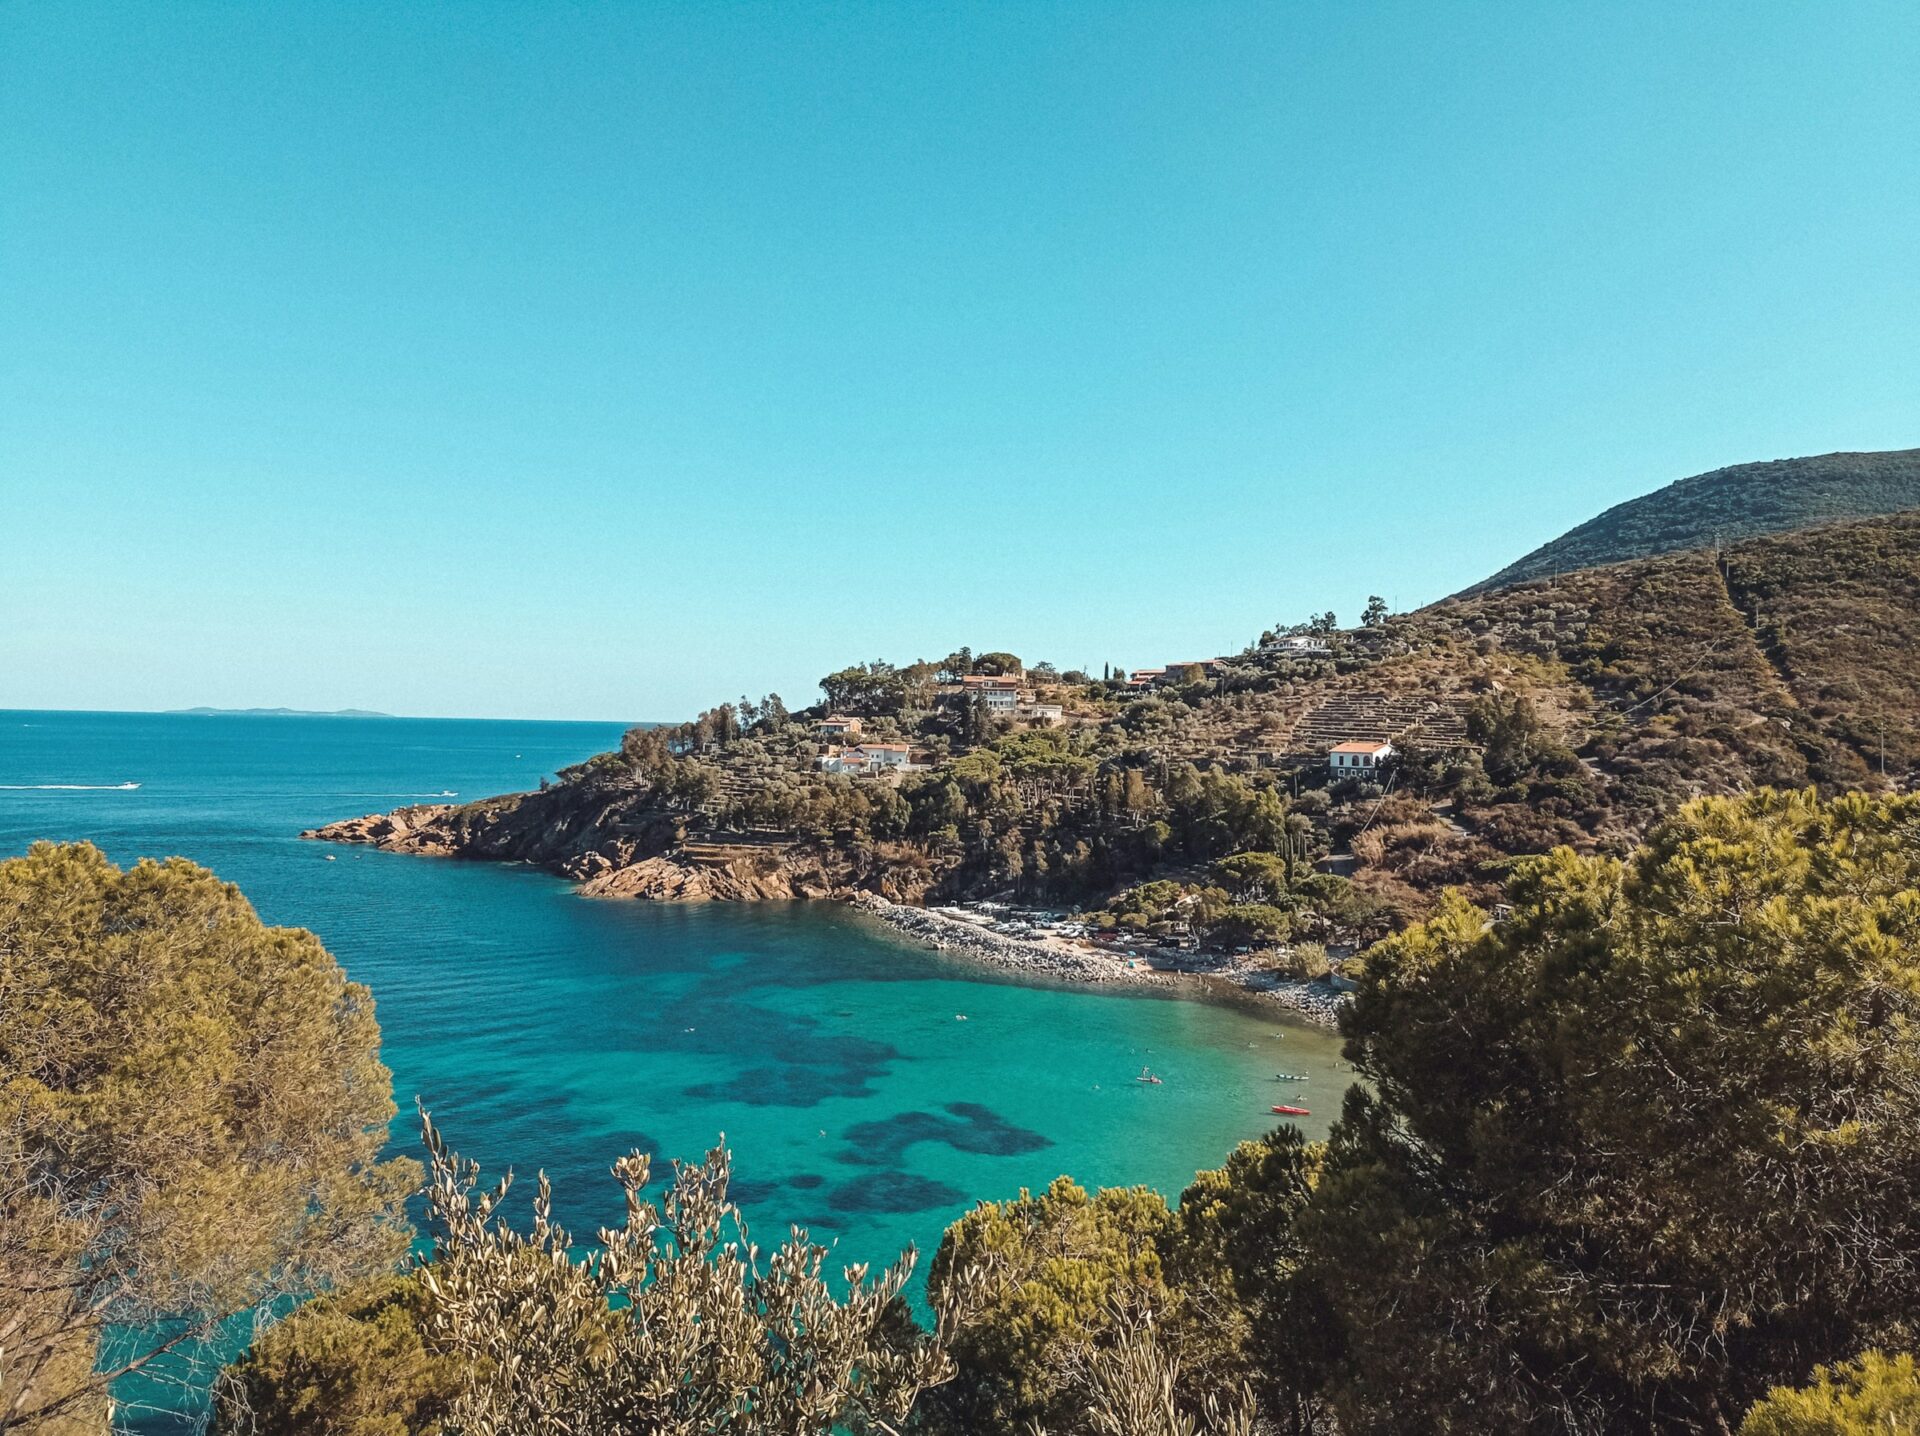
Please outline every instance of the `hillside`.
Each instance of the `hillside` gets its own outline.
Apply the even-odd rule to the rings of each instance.
[[[1679,480],[1650,494],[1619,504],[1537,549],[1466,591],[1465,596],[1512,584],[1615,563],[1693,549],[1707,549],[1750,538],[1799,530],[1825,523],[1894,514],[1920,508],[1920,448],[1901,451],[1846,453],[1738,465]]]
[[[1759,787],[1908,787],[1920,762],[1920,514],[1829,526],[1516,584],[1289,647],[1285,638],[1143,685],[1034,668],[1024,676],[1048,723],[992,717],[963,683],[976,665],[964,651],[936,663],[859,665],[822,682],[834,703],[791,714],[780,702],[714,709],[692,725],[629,732],[621,748],[564,773],[540,792],[354,820],[314,835],[407,851],[530,861],[577,879],[589,893],[682,900],[841,896],[867,891],[904,903],[996,897],[1092,912],[1097,923],[1228,945],[1302,937],[1359,947],[1421,913],[1451,884],[1490,898],[1511,859],[1560,845],[1618,854],[1687,797]],[[908,769],[848,776],[822,770],[827,716],[859,717],[864,741],[898,744]],[[1335,775],[1326,755],[1337,742],[1384,739],[1399,751],[1381,774]]]

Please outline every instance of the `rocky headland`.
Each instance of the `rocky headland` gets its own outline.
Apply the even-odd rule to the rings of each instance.
[[[689,836],[684,818],[634,812],[624,793],[599,791],[590,785],[569,785],[463,805],[425,804],[338,821],[301,833],[306,839],[372,846],[388,852],[530,863],[575,881],[587,896],[683,902],[818,899],[844,897],[874,876],[830,845],[775,842],[711,833]],[[918,896],[894,884],[895,896]]]

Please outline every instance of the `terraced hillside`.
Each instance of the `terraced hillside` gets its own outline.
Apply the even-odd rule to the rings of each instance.
[[[1759,536],[1795,531],[1818,525],[1920,509],[1920,448],[1900,451],[1850,452],[1738,465],[1675,481],[1662,489],[1615,506],[1529,554],[1467,591],[1469,595],[1515,583],[1678,551],[1713,548]]]
[[[1431,609],[1477,630],[1492,622],[1508,626],[1503,647],[1533,646],[1550,653],[1591,693],[1602,714],[1594,736],[1599,745],[1640,742],[1667,729],[1720,733],[1734,762],[1719,783],[1805,781],[1836,789],[1879,781],[1883,738],[1887,781],[1908,783],[1920,754],[1920,515],[1906,515],[1748,541],[1717,553],[1689,553],[1520,585]]]
[[[1920,669],[1920,517],[1887,522],[1850,525],[1810,535],[1756,542],[1728,555],[1725,570],[1731,596],[1750,624],[1762,649],[1804,713],[1803,728],[1828,744],[1812,775],[1828,786],[1850,786],[1881,775],[1906,785],[1920,762],[1920,707],[1916,703]]]

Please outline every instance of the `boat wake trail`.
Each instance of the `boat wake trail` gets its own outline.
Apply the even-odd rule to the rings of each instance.
[[[318,797],[368,799],[426,798],[452,798],[460,796],[457,791],[444,789],[432,792],[362,792],[358,791],[319,793],[312,795]]]
[[[138,789],[141,785],[135,781],[116,784],[0,784],[0,791],[129,791]]]

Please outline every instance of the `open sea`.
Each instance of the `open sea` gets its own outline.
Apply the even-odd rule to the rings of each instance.
[[[454,1147],[492,1171],[548,1172],[562,1223],[586,1234],[621,1210],[608,1164],[630,1148],[695,1159],[723,1135],[735,1154],[736,1193],[764,1248],[797,1222],[836,1247],[836,1262],[887,1263],[911,1242],[928,1262],[945,1226],[978,1199],[1009,1197],[1067,1172],[1087,1186],[1147,1183],[1175,1197],[1194,1172],[1269,1127],[1273,1102],[1309,1104],[1308,1134],[1323,1136],[1349,1077],[1333,1036],[1303,1025],[1212,1003],[1030,983],[911,945],[863,915],[823,903],[680,906],[580,899],[563,880],[523,867],[399,856],[298,840],[303,827],[408,803],[517,791],[618,741],[620,724],[461,720],[208,716],[0,711],[0,859],[40,839],[94,841],[116,862],[182,854],[240,886],[267,922],[311,928],[375,998],[398,1103],[395,1144],[418,1155],[411,1103],[424,1101]],[[127,1392],[139,1408],[129,1428],[178,1429],[194,1410],[194,1385]],[[1274,1081],[1277,1070],[1309,1074],[1306,1086]],[[1145,1064],[1165,1079],[1158,1087],[1134,1080]],[[530,1179],[509,1202],[523,1216]]]

